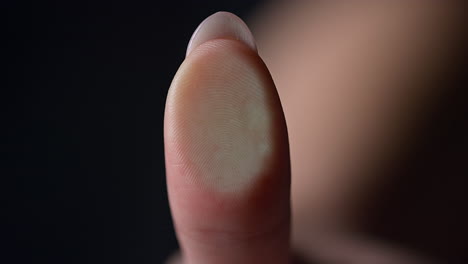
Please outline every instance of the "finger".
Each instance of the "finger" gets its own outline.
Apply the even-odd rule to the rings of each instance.
[[[283,113],[276,89],[267,68],[257,54],[252,35],[244,23],[237,16],[220,11],[204,21],[193,36],[188,49],[188,55],[174,78],[168,94],[165,117],[165,148],[168,192],[174,223],[185,263],[195,264],[226,263],[286,263],[289,258],[290,171],[287,133]]]

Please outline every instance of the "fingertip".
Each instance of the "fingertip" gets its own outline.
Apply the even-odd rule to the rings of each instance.
[[[171,156],[176,156],[175,164],[184,164],[185,174],[188,181],[221,192],[237,194],[255,185],[256,177],[261,175],[268,168],[278,168],[279,153],[288,155],[287,136],[283,114],[273,81],[258,56],[253,56],[243,45],[231,40],[214,40],[201,45],[190,58],[183,63],[171,86],[167,101],[166,122],[166,137],[171,146]],[[288,165],[288,159],[281,162]]]
[[[281,263],[289,257],[289,192],[290,176],[288,140],[284,116],[276,89],[268,70],[256,52],[242,41],[216,38],[208,40],[194,48],[181,66],[172,83],[168,94],[165,118],[165,145],[167,180],[171,208],[178,236],[184,255],[194,263]]]

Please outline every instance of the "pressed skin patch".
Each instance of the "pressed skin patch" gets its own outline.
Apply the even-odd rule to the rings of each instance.
[[[263,86],[262,80],[257,79],[258,73],[246,58],[236,57],[231,53],[210,47],[208,43],[202,50],[197,52],[189,63],[182,65],[171,87],[172,96],[169,103],[172,120],[171,136],[178,153],[178,163],[183,166],[188,180],[215,188],[220,191],[234,192],[244,189],[260,176],[270,158],[272,144],[271,133],[273,124],[272,113]],[[220,65],[217,60],[223,60],[222,67],[213,67],[210,65]],[[204,48],[209,51],[203,52]]]

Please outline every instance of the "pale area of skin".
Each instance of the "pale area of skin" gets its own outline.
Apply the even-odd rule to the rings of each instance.
[[[214,48],[215,44],[230,47],[225,43],[233,40],[213,40],[205,43],[195,49],[181,66],[171,86],[178,89],[170,89],[167,106],[168,118],[172,123],[167,126],[172,130],[167,134],[174,147],[177,162],[184,166],[186,180],[204,188],[208,186],[218,191],[239,194],[256,180],[266,165],[270,156],[272,140],[270,131],[273,129],[272,112],[268,104],[262,82],[254,65],[246,63],[246,59],[241,56],[232,56],[221,48]],[[211,58],[217,61],[226,61],[223,65],[210,62]]]
[[[323,233],[325,238],[327,230],[354,229],[354,214],[367,193],[387,180],[370,173],[372,166],[401,148],[401,140],[411,127],[410,121],[433,99],[432,95],[437,92],[427,88],[426,83],[436,76],[438,65],[444,63],[444,59],[450,49],[450,36],[446,34],[452,22],[452,5],[435,1],[323,1],[321,5],[310,1],[300,1],[293,3],[286,1],[255,18],[258,26],[253,29],[260,55],[265,61],[276,83],[284,109],[290,137],[292,176],[293,241],[302,253],[309,256],[324,255],[323,261],[336,259],[340,252],[349,252],[344,258],[372,255],[379,246],[375,245],[373,249],[360,242],[363,246],[357,246],[349,239],[334,238],[335,242],[326,243],[317,233]],[[394,251],[382,250],[376,255],[391,262]],[[357,247],[361,250],[345,250]]]

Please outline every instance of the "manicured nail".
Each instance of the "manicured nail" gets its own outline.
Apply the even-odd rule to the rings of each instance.
[[[257,50],[254,38],[246,24],[237,16],[228,12],[217,12],[204,20],[198,27],[193,34],[188,45],[186,55],[187,56],[198,46],[210,40],[217,39],[233,39],[244,43],[255,51]]]

